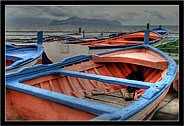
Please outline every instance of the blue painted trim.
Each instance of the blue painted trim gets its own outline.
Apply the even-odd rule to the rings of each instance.
[[[22,39],[16,38],[18,39],[14,38],[16,39],[8,39],[5,41],[12,42],[16,40],[30,40],[28,39]]]
[[[5,68],[6,71],[18,68],[33,61],[35,59],[30,58],[28,59],[23,59],[15,62],[11,65]]]
[[[154,29],[152,29],[152,31],[161,35],[162,37],[162,38],[169,35],[170,33],[170,31],[161,27]],[[166,33],[164,34],[161,33]]]
[[[115,50],[96,54],[98,55],[107,54],[113,52],[130,49],[137,48],[146,48],[151,50],[155,52],[163,57],[167,60],[168,60],[168,69],[166,74],[162,80],[161,81],[151,85],[143,95],[143,96],[136,101],[130,105],[124,108],[119,110],[112,113],[105,113],[92,120],[93,121],[106,119],[104,120],[125,120],[136,114],[138,112],[143,109],[148,105],[150,104],[160,96],[169,86],[173,81],[176,75],[177,70],[177,66],[173,59],[161,51],[149,45],[145,44],[143,45],[136,46]],[[6,82],[7,84],[11,84],[15,79],[19,80],[20,82],[24,80],[31,79],[34,77],[41,76],[45,74],[53,74],[53,72],[56,74],[63,74],[71,76],[79,77],[87,79],[95,79],[98,81],[106,82],[106,81],[115,83],[120,84],[127,84],[125,83],[120,83],[130,81],[126,79],[120,79],[122,80],[112,77],[104,77],[100,75],[92,76],[94,75],[77,72],[72,71],[60,70],[59,68],[63,66],[72,64],[91,59],[91,55],[87,55],[87,56],[83,55],[79,55],[74,57],[68,58],[58,63],[55,63],[47,65],[39,65],[22,69],[17,72],[9,74],[6,75]],[[35,75],[36,71],[37,73],[39,70],[39,74]]]
[[[107,83],[115,84],[128,86],[140,88],[147,89],[152,86],[153,86],[153,83],[144,82],[133,80],[124,79],[113,77],[104,76],[100,75],[90,74],[78,72],[66,70],[60,69],[59,70],[55,70],[54,74],[55,73],[56,74],[60,74],[68,76],[70,76],[74,77],[87,79],[94,80],[102,82]]]
[[[89,49],[103,49],[118,48],[122,48],[131,46],[135,46],[142,45],[142,43],[140,44],[135,44],[121,45],[115,45],[101,46],[88,46]],[[91,42],[91,40],[86,40],[88,41],[82,40],[81,41],[75,42],[70,42],[60,43],[63,44],[71,44],[84,43]],[[159,38],[155,40],[149,42],[149,44],[153,44],[160,41],[162,38],[163,37],[159,34],[155,32],[153,33],[157,34],[159,37]],[[110,37],[109,38],[114,38],[115,37],[122,36],[135,33],[140,32],[146,31],[146,30],[142,30],[142,31],[131,32],[121,35],[117,35]],[[108,39],[108,38],[102,38],[104,39],[92,40],[95,42],[96,41]],[[147,29],[147,33],[149,31],[150,32],[154,32],[152,31],[148,30]],[[84,46],[86,46],[85,44]]]
[[[42,45],[43,32],[42,31],[38,31],[37,34],[37,45],[40,46]]]
[[[62,67],[76,63],[83,61],[89,60],[91,57],[91,55],[76,55],[78,56],[74,56],[72,57],[66,58],[60,62],[56,63],[49,64],[45,65],[46,64],[41,65],[37,65],[30,67],[26,67],[22,68],[16,72],[16,74],[7,73],[6,76],[6,80],[10,80],[13,79],[11,80],[17,79],[17,77],[23,78],[26,76],[24,75],[28,73],[31,74],[32,72],[36,72],[34,74],[39,71],[41,74],[41,72],[45,73],[43,72],[48,71],[58,69]]]
[[[130,105],[124,108],[117,112],[110,114],[113,115],[121,115],[121,118],[117,119],[120,121],[125,120],[129,118],[138,112],[143,109],[148,105],[150,104],[160,96],[169,86],[173,81],[176,75],[177,71],[177,66],[173,59],[161,51],[149,45],[144,47],[148,48],[164,57],[165,59],[169,61],[168,68],[169,68],[166,74],[163,79],[159,82],[157,82],[154,86],[149,88],[143,95],[143,96],[136,101]],[[91,121],[98,120],[103,120],[105,116],[105,118],[107,118],[111,116],[109,115],[104,114],[100,116],[99,116]],[[110,118],[109,120],[114,120],[114,118]],[[171,75],[171,71],[173,71],[172,73],[172,77]],[[155,90],[154,92],[153,92],[151,91]],[[156,91],[157,89],[157,92],[155,92]],[[172,69],[171,67],[172,65]],[[160,85],[161,84],[163,85]],[[159,87],[156,87],[157,86]]]
[[[81,34],[82,29],[80,28],[82,27],[79,27],[78,32],[78,34]]]
[[[63,94],[47,90],[31,86],[23,84],[16,82],[12,82],[10,83],[6,83],[6,86],[7,88],[22,92],[28,94],[41,98],[58,103],[62,104],[63,105],[67,105],[67,106],[86,111],[98,114],[111,113],[117,111],[121,110],[120,109],[115,107],[110,106],[86,100]]]
[[[69,76],[80,78],[86,79],[99,81],[101,82],[115,84],[128,86],[140,88],[147,89],[151,87],[152,85],[153,87],[153,83],[144,82],[133,80],[123,79],[114,77],[110,77],[101,75],[90,74],[86,73],[72,71],[66,70],[61,69],[57,68],[53,70],[49,70],[47,68],[43,68],[48,70],[47,71],[43,71],[43,69],[41,70],[32,71],[30,72],[28,78],[26,75],[25,77],[24,71],[18,71],[21,72],[21,77],[19,73],[19,78],[16,77],[18,76],[15,76],[19,82],[20,82],[36,78],[41,76],[53,74],[59,74]],[[7,82],[9,82],[10,81],[8,74],[7,77]],[[13,77],[12,79],[11,77],[11,81],[14,81]]]
[[[17,56],[6,55],[6,60],[15,61],[21,60],[23,58],[15,57]]]
[[[12,49],[19,48],[10,44],[6,44],[6,50],[10,50]]]
[[[18,60],[11,65],[6,67],[5,70],[7,71],[18,68],[27,64],[35,60],[40,57],[43,52],[42,43],[42,34],[43,34],[41,30],[37,35],[38,35],[38,40],[37,40],[38,42],[36,46],[36,44],[32,45],[25,46],[21,47],[15,47],[15,46],[13,47],[12,45],[10,46],[11,45],[5,46],[9,48],[6,51],[7,57],[9,57],[12,55],[9,53],[7,53],[11,51],[13,57],[16,57],[17,60],[18,58],[21,60]],[[30,57],[23,58],[18,55],[21,53],[17,54],[17,56],[13,56],[14,53],[17,52],[25,50],[27,50],[30,49],[30,54],[31,52],[31,50],[37,50],[31,55],[28,56]]]
[[[9,44],[7,44],[6,47],[6,51],[16,50],[26,48],[35,48],[36,44],[23,46],[20,47]]]
[[[147,25],[147,29],[145,31],[144,40],[144,44],[149,44],[149,22]]]

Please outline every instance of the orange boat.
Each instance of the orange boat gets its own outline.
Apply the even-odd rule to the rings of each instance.
[[[69,44],[73,44],[89,46],[90,49],[95,48],[95,49],[100,48],[115,48],[126,47],[132,45],[143,44],[144,42],[144,38],[145,32],[143,31],[136,31],[138,32],[133,32],[125,34],[121,35],[123,34],[117,34],[119,35],[112,36],[108,38],[97,40],[92,40],[85,42],[66,42]],[[161,37],[158,33],[150,31],[149,40],[149,42],[150,44],[155,43],[161,40]]]
[[[58,62],[64,59],[65,58],[70,57],[75,55],[86,54],[86,55],[91,54],[108,51],[118,49],[127,47],[131,46],[140,45],[144,43],[144,31],[136,31],[138,32],[133,32],[125,34],[120,34],[107,38],[95,40],[90,40],[78,41],[68,42],[70,41],[64,42],[67,40],[62,40],[63,42],[59,41],[48,42],[47,44],[43,44],[44,48],[44,50],[51,62]],[[150,31],[149,40],[149,44],[155,43],[161,40],[160,34]]]
[[[158,106],[167,93],[177,73],[177,66],[173,59],[161,51],[149,45],[148,46],[149,31],[146,29],[145,39],[145,43],[141,45],[129,47],[113,51],[110,51],[93,55],[80,55],[68,58],[60,62],[47,65],[38,65],[25,68],[13,73],[6,74],[6,121],[13,120],[27,120],[38,121],[42,120],[51,121],[99,121],[99,120],[108,121],[143,120],[150,119]]]
[[[91,54],[108,51],[122,48],[132,46],[139,45],[144,43],[144,31],[136,31],[138,32],[133,32],[125,34],[120,34],[109,37],[110,38],[99,39],[95,37],[83,37],[76,39],[69,38],[63,39],[54,39],[48,40],[43,42],[44,51],[51,62],[58,62],[64,59],[65,58],[70,57],[75,55],[86,54],[86,55]],[[149,40],[149,44],[155,43],[161,40],[162,39],[160,35],[151,31],[150,30]],[[21,44],[13,44],[17,46],[22,46],[27,44],[29,43]]]
[[[69,38],[71,39],[58,39],[47,41],[50,42],[62,42],[64,44],[73,44],[89,46],[89,48],[110,48],[111,45],[111,48],[118,48],[123,45],[125,47],[127,47],[127,45],[139,44],[143,44],[144,42],[144,31],[138,31],[136,32],[132,32],[125,34],[120,34],[113,36],[112,36],[108,38],[101,39],[96,37],[82,37],[78,39],[74,38],[75,39]],[[149,38],[150,44],[155,43],[161,40],[161,36],[158,33],[150,31],[150,35]]]

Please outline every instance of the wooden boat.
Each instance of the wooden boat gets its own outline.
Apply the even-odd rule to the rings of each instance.
[[[37,42],[37,38],[33,37],[35,38],[26,39],[24,38],[20,38],[10,39],[6,39],[6,42],[18,43],[21,42],[19,43],[25,42],[29,42],[29,41],[33,43],[36,43]]]
[[[90,36],[86,37],[84,32],[84,30],[82,34],[81,29],[82,28],[79,28],[79,32],[77,33],[69,34],[58,36],[50,36],[43,38],[43,44],[52,43],[57,43],[72,42],[80,42],[78,41],[82,42],[91,41],[89,40],[93,41],[91,40],[97,40],[101,39],[101,37],[95,36]],[[36,41],[24,41],[24,43],[33,43]]]
[[[15,46],[11,45],[6,45],[6,54],[5,52],[6,60],[6,72],[9,73],[7,72],[12,72],[17,71],[17,70],[26,66],[31,66],[37,63],[40,59],[43,52],[42,44],[42,40],[40,40],[40,37],[42,37],[42,32],[37,32],[38,36],[40,36],[38,40],[37,39],[38,43],[37,44],[24,46],[20,47]]]
[[[91,36],[85,37],[84,33],[84,31],[82,35],[81,30],[81,28],[79,28],[79,32],[78,33],[68,34],[57,36],[50,36],[43,38],[42,39],[43,47],[45,44],[52,43],[57,43],[61,44],[59,43],[72,42],[80,42],[78,41],[82,42],[81,41],[83,42],[91,40],[97,40],[101,39],[101,37],[95,36]],[[36,39],[10,39],[12,40],[8,40],[8,42],[12,42],[11,44],[15,46],[20,46],[18,47],[22,46],[35,44],[37,42]]]
[[[90,40],[70,42],[50,42],[46,44],[42,45],[44,46],[44,50],[48,57],[52,62],[58,62],[64,59],[65,58],[70,57],[75,55],[86,54],[86,55],[91,54],[108,51],[114,50],[131,46],[142,44],[144,43],[144,31],[136,31],[138,32],[133,32],[125,34],[120,34],[112,36],[108,38],[101,39],[95,40]],[[161,40],[161,36],[157,33],[151,32],[150,30],[149,42],[150,44],[155,43]]]
[[[145,44],[106,52],[93,55],[80,55],[64,59],[60,62],[47,65],[37,65],[32,67],[28,67],[14,73],[6,74],[6,120],[29,120],[38,121],[42,120],[51,121],[83,121],[87,120],[92,121],[108,121],[145,120],[151,118],[160,103],[167,93],[176,75],[177,67],[173,59],[161,51],[153,47],[148,44],[149,30],[146,30],[145,39]]]
[[[50,40],[44,41],[42,39],[42,45],[44,49],[44,53],[45,53],[43,57],[42,55],[42,61],[46,63],[44,63],[42,64],[46,64],[54,62],[58,62],[65,58],[73,56],[79,54],[91,54],[93,50],[91,50],[90,53],[88,47],[81,46],[77,46],[72,44],[66,44],[68,45],[62,44],[61,44],[62,42],[71,41],[68,39],[64,40],[65,39],[60,40],[55,40],[57,41],[53,40],[54,41]],[[18,47],[26,46],[36,44],[34,43],[12,43],[11,45]],[[84,37],[86,38],[81,38],[80,41],[95,40],[100,39],[96,37]],[[74,41],[77,41],[75,38]],[[103,51],[102,49],[101,51]]]
[[[66,34],[68,35],[56,36],[51,36],[44,38],[43,39],[43,43],[59,42],[68,42],[71,41],[69,42],[75,41],[79,41],[81,37],[81,35],[79,34]],[[28,40],[30,41],[24,41],[24,43],[35,43],[35,41],[34,41]]]
[[[112,48],[127,47],[131,45],[131,46],[134,45],[143,44],[144,42],[144,31],[139,31],[135,32],[132,32],[124,34],[120,34],[112,36],[108,38],[97,40],[92,40],[85,42],[67,42],[68,44],[72,44],[83,45],[87,46],[91,49],[94,48],[92,49],[96,48],[94,49],[101,48]],[[161,40],[161,36],[157,33],[153,32],[150,31],[150,35],[149,38],[150,44],[155,43]]]
[[[177,92],[179,92],[179,72],[177,72],[176,76],[172,84],[173,84],[173,89]]]
[[[168,36],[170,32],[169,30],[162,28],[161,24],[160,26],[159,24],[159,28],[152,29],[153,32],[159,33],[162,37],[162,39],[167,38],[168,38]]]
[[[60,36],[56,38],[51,38],[47,39],[47,38],[43,40],[44,45],[45,44],[50,43],[63,43],[67,42],[65,43],[72,42],[77,42],[81,41],[79,42],[83,41],[83,42],[91,40],[97,40],[101,38],[97,37],[81,37],[83,36],[79,37],[65,36]],[[31,41],[25,41],[27,42],[23,42],[26,43],[34,43]]]
[[[93,36],[91,37],[87,36],[89,37],[85,37],[85,35],[84,30],[82,34],[81,29],[81,27],[79,27],[79,29],[78,33],[68,34],[60,36],[50,36],[45,38],[44,41],[45,42],[50,42],[48,43],[55,42],[72,42],[83,41],[96,40],[101,39],[101,37]]]
[[[6,39],[7,42],[22,42],[30,40],[35,41],[35,39],[34,38],[28,39],[22,39],[19,38],[15,39]]]
[[[78,33],[67,34],[56,36],[48,36],[44,38],[42,38],[42,41],[45,42],[54,41],[59,40],[57,41],[61,40],[59,41],[63,40],[66,40],[71,41],[75,40],[75,41],[82,37],[81,30],[81,29],[80,27]],[[29,39],[9,39],[5,41],[10,42],[18,42],[31,43],[32,44],[36,43],[37,39],[38,38],[33,38]]]
[[[59,39],[58,38],[49,40],[43,40],[43,43],[44,51],[51,62],[58,62],[64,59],[65,58],[70,57],[75,55],[86,54],[86,55],[91,54],[108,51],[118,49],[135,45],[143,44],[144,42],[144,31],[136,31],[138,32],[133,32],[125,34],[120,34],[109,37],[110,38],[105,38],[101,39],[97,37],[85,37],[83,34],[81,38],[63,38],[63,37]],[[157,33],[151,32],[150,30],[149,43],[151,44],[155,43],[161,40],[162,39],[161,36]],[[13,45],[20,46],[24,45],[22,44],[17,44],[17,43]],[[80,31],[79,29],[79,33],[81,33]]]

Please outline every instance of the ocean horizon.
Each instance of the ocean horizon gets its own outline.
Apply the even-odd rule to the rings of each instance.
[[[123,33],[134,32],[147,29],[146,28],[146,24],[144,25],[131,25],[113,26],[97,26],[79,25],[62,25],[58,26],[40,25],[6,25],[5,30],[6,39],[23,38],[27,39],[31,38],[36,37],[37,33],[37,31],[43,31],[43,37],[55,35],[61,35],[65,34],[78,33],[79,27],[81,27],[83,33],[84,30],[84,32],[86,37],[95,36],[99,36],[101,32],[102,34],[103,32],[104,37],[108,37],[110,34],[119,33]],[[171,33],[172,34],[177,34],[179,33],[178,29],[179,29],[178,25],[162,25],[163,28],[168,29]],[[159,27],[159,25],[151,25],[150,23],[150,30]]]

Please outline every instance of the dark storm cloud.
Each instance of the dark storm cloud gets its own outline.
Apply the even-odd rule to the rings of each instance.
[[[134,12],[129,12],[125,13],[122,13],[120,19],[123,19],[125,21],[135,20],[138,16],[142,15],[141,14]]]
[[[68,17],[70,15],[71,17],[72,13],[72,10],[67,8],[67,7],[62,6],[64,7],[59,7],[55,6],[57,7],[52,6],[50,7],[42,7],[42,10],[50,16],[60,17],[61,16]]]
[[[160,19],[166,19],[166,17],[159,12],[157,11],[150,11],[149,13],[153,16],[155,16],[159,18]]]
[[[178,18],[179,14],[178,13],[174,13],[175,18]]]
[[[145,13],[148,13],[148,10],[144,10]]]
[[[52,20],[62,20],[66,19],[70,17],[75,17],[97,19],[113,20],[117,20],[124,24],[144,24],[149,21],[153,24],[177,24],[178,22],[177,15],[178,17],[178,7],[176,6],[88,6],[72,6],[67,5],[63,6],[6,6],[6,20],[9,24],[9,22],[24,23],[32,21],[32,23],[38,23],[42,22],[46,24],[47,23]]]

